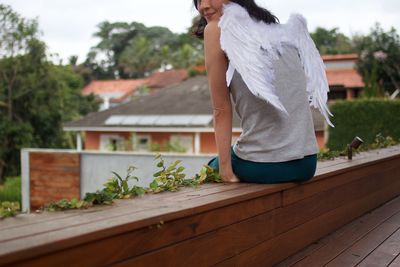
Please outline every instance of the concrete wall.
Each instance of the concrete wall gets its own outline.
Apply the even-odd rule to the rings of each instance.
[[[155,153],[97,152],[79,152],[72,150],[23,149],[21,153],[22,173],[22,207],[23,211],[29,211],[40,206],[52,201],[56,201],[63,198],[71,198],[70,191],[79,192],[81,198],[88,192],[93,192],[103,188],[104,183],[113,176],[112,171],[116,172],[125,178],[127,168],[132,165],[138,168],[133,174],[140,179],[138,183],[134,181],[130,184],[136,184],[140,186],[148,186],[153,179],[153,174],[158,171],[154,157]],[[201,168],[205,164],[214,156],[212,155],[190,155],[163,153],[163,157],[167,165],[173,161],[178,160],[182,160],[181,166],[186,167],[184,172],[189,179],[194,176]],[[69,188],[65,191],[65,184],[63,181],[67,179],[63,170],[67,173],[71,171],[71,158],[79,159],[74,167],[78,168],[77,175],[73,180],[81,182],[68,184]],[[42,187],[38,189],[38,181]],[[49,195],[49,192],[57,193]]]

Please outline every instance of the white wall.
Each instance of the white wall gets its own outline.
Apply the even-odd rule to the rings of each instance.
[[[134,181],[130,184],[135,184],[147,187],[153,179],[153,174],[159,170],[156,166],[158,161],[154,161],[155,153],[121,152],[94,152],[67,150],[33,149],[22,149],[21,153],[22,199],[22,210],[29,212],[30,202],[30,171],[29,153],[34,152],[61,153],[78,153],[81,155],[80,172],[80,190],[82,199],[87,192],[93,192],[103,188],[104,183],[113,176],[112,171],[117,172],[120,176],[124,178],[128,167],[132,165],[139,168],[132,174],[140,178],[139,183]],[[181,166],[185,167],[185,173],[189,179],[194,176],[214,155],[190,155],[184,154],[162,153],[163,157],[167,166],[172,162],[178,160],[182,160]]]
[[[94,192],[99,189],[103,188],[103,184],[110,178],[113,176],[112,171],[117,172],[123,179],[126,175],[127,168],[132,165],[138,168],[133,174],[139,178],[139,183],[134,182],[131,184],[137,184],[140,186],[148,186],[150,182],[154,179],[153,174],[160,170],[156,166],[157,161],[154,160],[154,154],[142,154],[120,153],[92,153],[84,152],[81,156],[81,196],[83,197],[86,192]],[[189,179],[194,176],[201,168],[205,164],[213,157],[211,156],[198,156],[169,154],[163,154],[166,165],[176,160],[182,160],[182,162],[179,166],[186,167],[184,172]]]

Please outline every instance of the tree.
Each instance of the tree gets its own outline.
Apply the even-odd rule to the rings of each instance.
[[[155,49],[152,45],[151,41],[145,37],[141,36],[134,39],[132,44],[124,50],[119,60],[119,68],[129,77],[134,78],[138,78],[145,77],[153,71],[161,67],[162,60],[155,51]]]
[[[2,27],[0,31],[0,41],[2,52],[0,59],[0,111],[0,165],[0,179],[6,175],[17,175],[19,171],[19,149],[26,147],[38,147],[57,148],[68,147],[68,139],[62,130],[62,123],[96,109],[96,100],[92,97],[83,97],[80,93],[83,81],[79,75],[75,74],[71,66],[60,66],[52,64],[46,57],[46,45],[38,37],[38,31],[37,20],[27,20],[21,17],[8,6],[0,5],[0,23]]]
[[[154,27],[147,27],[140,23],[135,22],[129,23],[117,22],[113,23],[107,22],[103,22],[98,25],[99,29],[94,35],[100,39],[100,42],[94,47],[91,50],[84,65],[92,70],[93,77],[97,79],[132,78],[140,78],[160,69],[175,68],[185,68],[193,65],[202,60],[202,43],[189,33],[177,34],[172,33],[168,28],[156,26]]]
[[[396,89],[400,89],[400,64],[398,60],[400,57],[400,38],[397,32],[394,28],[386,32],[382,28],[378,23],[371,30],[370,34],[366,36],[358,36],[353,39],[361,57],[357,63],[357,69],[362,76],[366,85],[366,97],[382,96],[385,94],[392,94]]]
[[[197,50],[189,44],[185,42],[180,48],[173,52],[172,53],[171,57],[170,62],[173,67],[174,68],[183,69],[187,69],[198,64],[203,61],[203,54],[200,54],[201,50],[199,51]]]
[[[318,49],[321,54],[345,54],[354,53],[355,51],[350,38],[339,32],[338,33],[338,28],[334,28],[330,30],[320,27],[318,27],[313,34],[311,32],[311,36],[315,43]]]

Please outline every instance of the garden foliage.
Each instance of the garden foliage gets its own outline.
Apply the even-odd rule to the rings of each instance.
[[[400,139],[400,100],[371,99],[360,99],[362,100],[350,101],[340,101],[335,103],[330,107],[334,115],[333,120],[335,127],[329,129],[329,138],[326,146],[331,150],[341,150],[345,148],[348,143],[350,143],[355,136],[359,136],[363,140],[365,145],[376,143],[376,139],[380,136],[385,137],[389,136],[395,141]]]

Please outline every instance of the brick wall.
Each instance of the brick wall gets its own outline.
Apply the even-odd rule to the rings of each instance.
[[[85,139],[84,146],[86,150],[99,150],[100,148],[100,133],[98,132],[91,132],[87,131],[86,133],[85,131]]]
[[[29,154],[30,170],[30,196],[31,210],[39,208],[41,206],[50,202],[60,200],[60,194],[64,198],[72,199],[73,198],[80,198],[80,155],[73,153],[56,153],[34,152]]]

